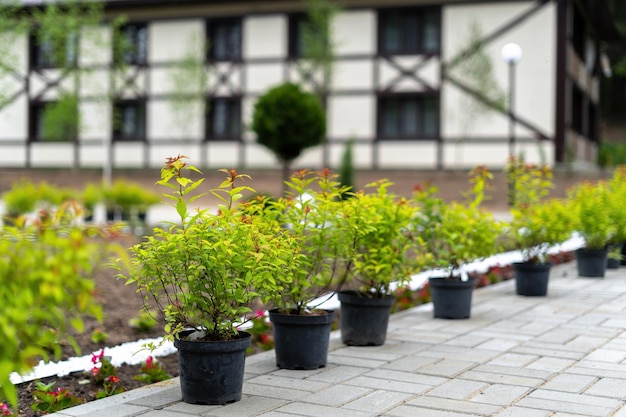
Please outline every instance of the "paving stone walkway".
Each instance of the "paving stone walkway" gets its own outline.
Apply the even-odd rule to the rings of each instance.
[[[626,268],[608,270],[605,278],[578,278],[574,262],[553,267],[548,297],[523,297],[515,295],[513,280],[475,290],[471,318],[466,320],[432,319],[432,304],[423,305],[392,316],[386,344],[379,347],[348,347],[341,344],[339,332],[332,333],[328,367],[310,372],[276,369],[273,350],[247,358],[243,400],[226,406],[200,406],[181,403],[179,380],[175,379],[65,410],[52,416],[124,417],[129,416],[172,417],[196,416],[271,417],[303,416],[346,417],[395,416],[461,417],[470,416],[524,417],[626,416]]]

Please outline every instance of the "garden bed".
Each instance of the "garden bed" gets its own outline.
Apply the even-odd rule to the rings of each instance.
[[[91,318],[85,318],[85,332],[74,335],[83,355],[100,353],[104,347],[104,355],[107,356],[107,346],[113,346],[140,339],[160,337],[163,333],[159,324],[148,330],[140,331],[129,324],[129,319],[138,317],[142,303],[141,297],[136,293],[134,286],[127,286],[123,280],[116,280],[114,270],[104,268],[96,274],[96,299],[102,304],[104,312],[104,320],[101,324]],[[47,383],[54,382],[53,391],[62,389],[79,398],[82,403],[95,400],[102,387],[95,384],[90,372],[79,372],[61,377],[42,378],[40,382]],[[124,364],[115,368],[115,376],[120,379],[115,385],[125,390],[137,388],[147,383],[133,379],[141,373],[140,366]],[[254,320],[253,335],[253,346],[249,353],[253,353],[272,348],[271,327],[261,319]],[[402,289],[397,292],[397,300],[393,310],[397,311],[430,301],[427,289],[417,291]],[[18,385],[19,401],[19,416],[32,417],[44,414],[30,409],[33,402],[33,392],[36,388],[35,380]],[[513,278],[510,266],[495,265],[485,273],[478,276],[479,287]],[[171,376],[178,376],[178,362],[176,353],[166,356],[155,358],[159,365]],[[554,255],[552,259],[554,263],[566,262],[572,259],[571,252]],[[75,356],[69,344],[63,344],[63,358]],[[105,334],[100,341],[91,340],[94,334]],[[125,246],[131,245],[132,241],[127,239],[121,243]]]

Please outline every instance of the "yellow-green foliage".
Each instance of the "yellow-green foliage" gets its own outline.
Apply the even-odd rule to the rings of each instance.
[[[573,216],[573,226],[576,231],[580,233],[585,243],[586,249],[602,249],[610,243],[616,232],[616,227],[611,216],[610,190],[606,182],[601,181],[596,183],[588,182],[583,182],[578,184],[568,191],[568,209]]]
[[[75,198],[75,193],[70,189],[50,184],[44,181],[38,183],[34,183],[26,178],[13,184],[10,190],[3,195],[3,199],[5,204],[5,211],[7,215],[14,216],[25,214],[33,211],[38,208],[49,208],[56,207],[66,202]]]
[[[118,179],[109,187],[103,190],[105,202],[108,207],[118,207],[127,212],[134,208],[140,209],[144,209],[155,204],[159,203],[160,199],[159,195],[145,188],[145,187],[138,183],[122,179]]]
[[[610,216],[615,227],[614,234],[611,243],[620,244],[626,242],[626,165],[621,165],[616,168],[612,177],[608,182],[609,194],[609,202],[611,214]]]
[[[90,277],[98,262],[99,254],[106,253],[92,238],[91,233],[73,224],[68,207],[62,206],[55,216],[22,229],[6,227],[0,231],[0,299],[3,307],[0,319],[0,398],[4,397],[14,405],[17,399],[15,389],[9,380],[10,372],[26,373],[42,358],[58,357],[61,353],[59,341],[70,327],[82,331],[82,315],[88,314],[101,318],[101,309],[93,300],[94,281]]]
[[[549,247],[563,242],[570,237],[573,231],[573,218],[565,200],[561,199],[549,199],[520,210],[512,209],[513,218],[512,227],[512,236],[518,249],[522,251],[523,261],[528,262],[546,262]]]
[[[493,255],[500,250],[499,238],[503,227],[503,223],[495,219],[491,213],[480,207],[488,182],[492,178],[492,174],[483,167],[477,167],[471,173],[471,179],[472,187],[469,193],[470,200],[465,203],[453,202],[446,204],[440,199],[434,196],[436,189],[418,190],[415,197],[420,210],[415,220],[416,231],[424,241],[425,247],[423,264],[427,267],[442,268],[447,271],[448,277],[458,273],[458,269],[464,264]]]
[[[509,161],[507,170],[514,192],[513,206],[510,211],[513,217],[510,236],[517,248],[521,250],[524,262],[545,262],[549,248],[568,239],[573,231],[572,217],[564,200],[546,200],[550,191],[554,186],[552,180],[553,176],[551,168],[545,165],[540,166],[531,164],[526,164],[514,158]]]
[[[244,212],[236,203],[245,191],[254,191],[249,187],[238,184],[247,177],[233,170],[227,171],[227,178],[212,193],[222,201],[217,214],[206,210],[195,211],[187,206],[198,197],[189,194],[203,183],[203,179],[195,181],[185,175],[189,170],[199,172],[195,167],[186,164],[185,157],[170,158],[162,170],[159,184],[172,189],[172,194],[167,194],[180,217],[180,222],[167,229],[155,228],[154,234],[141,243],[131,248],[133,269],[120,277],[136,285],[147,301],[154,300],[165,324],[164,328],[170,338],[179,338],[182,330],[191,328],[207,331],[207,340],[226,340],[237,336],[236,327],[251,310],[251,303],[258,298],[263,302],[279,297],[283,290],[280,279],[284,270],[297,259],[292,248],[293,238],[273,224],[264,222],[253,207]]]
[[[419,238],[409,227],[417,212],[417,206],[411,201],[397,195],[387,189],[393,184],[385,179],[368,185],[370,192],[360,191],[344,202],[347,221],[357,229],[355,250],[352,274],[360,291],[371,296],[381,297],[391,294],[391,284],[405,285],[410,279],[410,275],[415,272],[415,251],[422,252]]]
[[[292,263],[281,270],[284,290],[273,304],[283,311],[301,314],[310,307],[309,303],[316,298],[336,290],[348,277],[354,254],[356,236],[358,229],[347,221],[346,200],[342,199],[348,189],[340,185],[336,175],[327,170],[316,173],[306,170],[302,170],[293,174],[286,183],[289,190],[287,196],[274,201],[266,201],[262,213],[264,221],[283,229],[285,234],[294,240],[295,245],[292,250]]]

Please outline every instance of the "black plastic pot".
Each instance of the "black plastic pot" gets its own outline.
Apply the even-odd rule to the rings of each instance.
[[[607,258],[607,269],[617,269],[619,268],[621,264],[620,259],[611,258]]]
[[[621,259],[620,264],[622,265],[626,265],[626,243],[624,243],[623,245],[622,243],[621,254]]]
[[[604,249],[593,250],[584,248],[576,249],[577,268],[579,277],[604,277],[606,269],[608,249],[604,248]]]
[[[359,293],[355,291],[343,291],[338,293],[338,298],[341,303],[340,325],[342,342],[347,345],[354,346],[374,346],[381,345],[385,342],[391,307],[395,299],[394,295],[381,298],[371,298]]]
[[[471,309],[472,294],[476,283],[476,278],[471,278],[465,281],[458,279],[429,278],[429,283],[435,318],[454,319],[465,319],[470,317]]]
[[[276,310],[269,310],[270,320],[273,324],[274,343],[277,367],[284,369],[315,369],[326,366],[327,361],[331,326],[334,319],[334,310],[318,310],[324,314],[309,315],[284,314]]]
[[[195,341],[175,340],[174,344],[178,351],[180,382],[183,402],[193,404],[220,405],[235,402],[241,400],[245,365],[246,349],[251,345],[251,334],[244,332],[239,332],[240,338],[227,341]]]
[[[531,263],[514,263],[513,266],[515,274],[516,292],[518,295],[529,296],[547,296],[549,276],[552,264],[548,263],[533,264]]]

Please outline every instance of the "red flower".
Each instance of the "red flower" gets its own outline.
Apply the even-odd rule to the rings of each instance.
[[[96,377],[98,374],[100,370],[98,367],[93,367],[91,370],[92,376]]]
[[[155,366],[153,357],[151,356],[150,356],[146,359],[145,366],[147,368],[151,368]]]
[[[119,378],[115,375],[112,375],[106,378],[109,382],[114,383],[115,383],[119,382]]]

